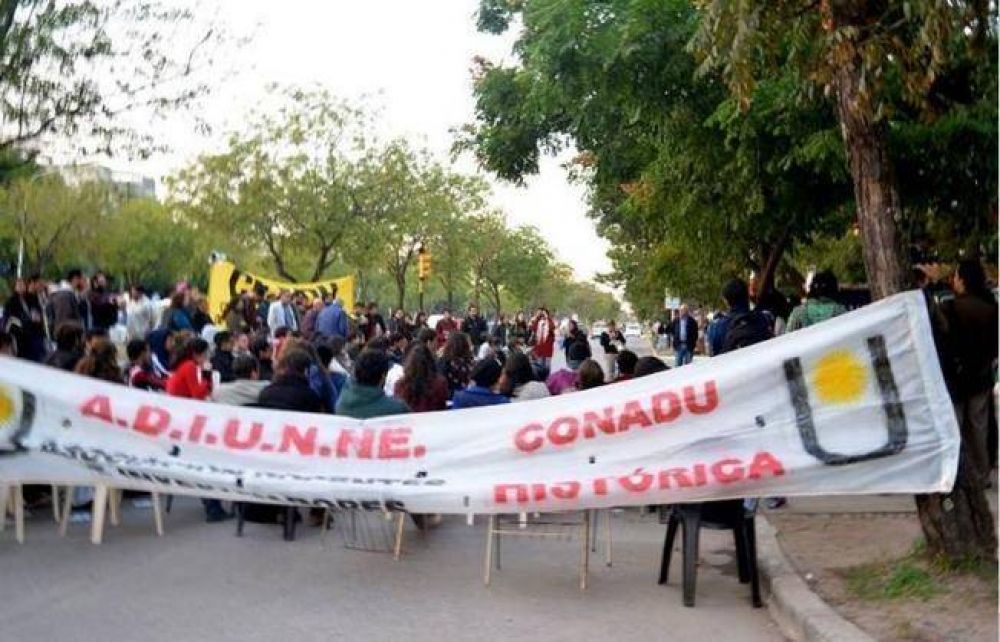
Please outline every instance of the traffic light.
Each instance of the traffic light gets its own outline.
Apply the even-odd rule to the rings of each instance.
[[[430,277],[432,269],[432,258],[430,253],[424,251],[418,255],[418,279],[425,280]]]

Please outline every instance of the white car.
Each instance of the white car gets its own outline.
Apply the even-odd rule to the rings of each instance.
[[[624,332],[624,337],[641,337],[642,333],[641,325],[637,323],[627,323]]]
[[[601,334],[607,330],[607,325],[603,322],[596,322],[591,326],[590,333],[591,338],[599,338]]]

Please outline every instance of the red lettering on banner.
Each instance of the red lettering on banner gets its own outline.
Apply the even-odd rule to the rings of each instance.
[[[375,435],[375,429],[364,429],[359,436],[354,429],[345,429],[340,432],[336,446],[337,458],[346,458],[351,457],[350,451],[353,447],[354,456],[361,459],[371,459],[373,455],[373,450]]]
[[[659,489],[670,489],[672,479],[677,488],[686,488],[693,487],[694,485],[688,475],[686,469],[680,468],[674,468],[665,470],[659,472]]]
[[[157,436],[164,432],[168,427],[170,423],[170,414],[167,410],[154,406],[144,405],[139,408],[132,428],[137,432],[152,436]]]
[[[714,463],[711,468],[712,475],[718,482],[725,484],[744,480],[745,472],[741,460],[733,458],[724,459]]]
[[[583,431],[584,437],[590,439],[596,436],[596,427],[606,434],[614,434],[616,431],[616,425],[613,407],[607,407],[602,410],[602,415],[592,411],[588,411],[584,412],[583,419],[584,424]]]
[[[79,409],[80,413],[84,416],[102,420],[108,423],[113,423],[110,400],[107,396],[99,395],[89,399],[82,404]]]
[[[627,400],[620,406],[607,406],[599,410],[587,409],[575,414],[558,416],[550,420],[529,422],[513,434],[514,448],[524,453],[532,453],[546,446],[567,446],[581,439],[591,439],[628,432],[634,428],[651,428],[675,421],[681,417],[685,410],[693,415],[704,415],[712,412],[720,406],[716,381],[706,381],[700,384],[685,386],[679,391],[660,391],[643,400]],[[701,471],[698,486],[708,473]]]
[[[529,453],[541,447],[544,442],[544,438],[537,433],[544,431],[544,426],[537,423],[532,423],[518,430],[515,434],[514,442],[516,447],[523,452]]]
[[[393,459],[408,458],[410,455],[410,450],[408,446],[411,432],[411,428],[388,428],[381,431],[379,438],[378,459]]]
[[[319,428],[313,427],[309,427],[303,434],[296,425],[288,424],[284,426],[278,452],[288,452],[293,446],[300,455],[313,455],[316,450],[316,439]]]
[[[263,425],[258,422],[251,423],[249,434],[241,438],[240,433],[242,423],[238,420],[235,419],[227,421],[223,437],[223,442],[226,447],[237,450],[245,450],[255,448],[258,444],[262,437],[263,429]]]
[[[747,476],[751,479],[758,479],[769,472],[774,476],[781,476],[786,473],[780,461],[773,455],[767,452],[758,452],[755,455],[749,467],[749,472]]]
[[[630,401],[625,404],[623,413],[619,421],[618,431],[623,432],[628,431],[632,426],[647,427],[652,426],[652,422],[641,406],[638,401]]]
[[[699,401],[696,396],[696,392],[694,386],[686,386],[684,389],[684,399],[687,410],[693,414],[706,414],[715,410],[718,405],[718,398],[715,381],[709,381],[704,384],[704,401]]]
[[[579,426],[577,420],[572,417],[560,417],[553,422],[548,430],[548,437],[550,442],[555,445],[563,445],[571,443],[576,439],[579,431]],[[561,429],[562,425],[566,428]]]
[[[696,464],[692,467],[694,474],[694,484],[697,486],[705,486],[708,482],[706,472],[706,468],[704,464]]]
[[[652,409],[654,420],[658,423],[666,423],[675,420],[681,415],[682,409],[680,399],[676,393],[669,391],[658,393],[652,397]]]
[[[208,419],[205,415],[195,415],[188,433],[188,441],[196,443],[200,442]]]
[[[504,504],[509,503],[509,498],[512,490],[515,494],[515,501],[518,503],[525,503],[529,501],[528,489],[525,484],[497,484],[494,488],[494,501],[498,504]]]

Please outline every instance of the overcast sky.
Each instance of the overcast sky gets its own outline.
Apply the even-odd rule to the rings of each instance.
[[[221,80],[202,113],[216,129],[213,137],[194,136],[187,126],[176,125],[167,129],[174,152],[128,167],[160,178],[200,153],[219,148],[223,132],[239,126],[243,114],[260,100],[268,83],[318,84],[339,95],[351,98],[375,94],[384,111],[384,135],[406,135],[445,157],[453,141],[449,130],[472,120],[473,112],[470,71],[472,56],[479,54],[494,60],[508,58],[512,39],[477,33],[474,25],[478,0],[433,0],[425,3],[408,0],[283,0],[218,0],[219,20],[240,33],[255,32],[252,42],[237,54],[239,74]],[[569,184],[557,159],[546,160],[541,175],[530,179],[526,188],[517,188],[494,181],[494,203],[505,211],[511,224],[532,224],[539,228],[563,261],[571,265],[579,278],[589,279],[610,267],[604,241],[597,236],[592,222],[586,217],[582,188]],[[459,166],[466,171],[475,171],[475,163],[465,158]]]

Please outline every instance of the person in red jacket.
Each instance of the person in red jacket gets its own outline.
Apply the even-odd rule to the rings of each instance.
[[[166,384],[166,391],[168,395],[185,398],[204,400],[209,398],[212,388],[212,378],[209,360],[209,345],[204,339],[194,338],[182,343],[174,352],[171,373]],[[202,502],[205,508],[207,522],[221,522],[230,516],[224,509],[220,500],[203,498]]]
[[[555,333],[554,323],[546,308],[540,307],[533,318],[531,324],[531,334],[533,345],[532,355],[536,362],[540,363],[547,369],[550,364],[554,349]]]
[[[202,400],[206,399],[210,396],[212,386],[211,369],[209,363],[209,344],[203,339],[191,339],[178,347],[174,354],[171,372],[166,385],[166,393],[172,396]]]

